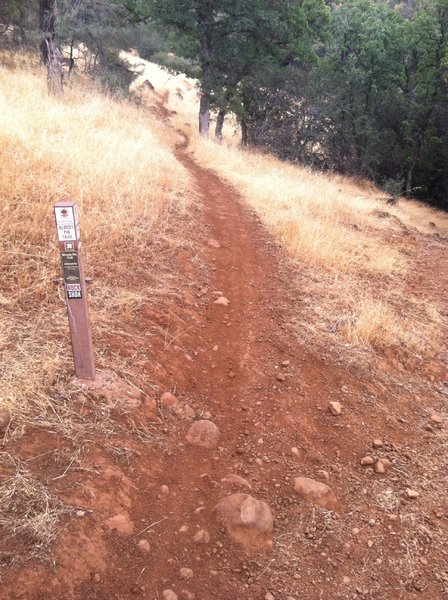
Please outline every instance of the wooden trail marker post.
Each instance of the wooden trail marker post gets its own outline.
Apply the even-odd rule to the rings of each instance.
[[[81,245],[78,215],[75,202],[59,202],[54,206],[57,234],[61,259],[66,300],[73,354],[76,377],[82,379],[95,379],[94,353],[90,327],[86,285],[83,264],[81,254]]]

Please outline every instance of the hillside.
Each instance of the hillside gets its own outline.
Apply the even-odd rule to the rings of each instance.
[[[441,598],[448,593],[446,476],[447,316],[446,308],[448,223],[446,215],[402,198],[393,204],[371,184],[305,170],[262,154],[202,141],[193,134],[194,82],[147,72],[151,84],[136,90],[140,106],[108,97],[85,81],[72,84],[63,100],[48,99],[40,69],[14,66],[0,69],[0,230],[2,247],[0,348],[2,443],[0,458],[1,599],[52,599],[275,600]],[[80,210],[98,374],[113,372],[119,377],[109,389],[96,389],[74,380],[52,212],[54,202],[75,199]],[[232,123],[224,136],[232,138]]]

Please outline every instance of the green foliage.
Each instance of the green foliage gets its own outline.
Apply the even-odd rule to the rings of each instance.
[[[277,78],[277,71],[294,60],[309,61],[314,57],[313,43],[318,29],[326,18],[328,9],[322,0],[180,0],[176,2],[169,0],[117,0],[117,5],[122,16],[127,13],[129,19],[139,21],[153,20],[161,30],[173,33],[173,50],[198,64],[199,72],[195,69],[195,75],[199,77],[203,94],[208,104],[224,110],[230,107],[242,118],[251,118],[255,104],[252,99],[267,82]]]
[[[408,12],[403,10],[404,6],[372,0],[345,0],[333,9],[324,45],[319,51],[320,61],[309,70],[298,68],[281,91],[271,88],[255,127],[254,142],[275,150],[283,157],[342,172],[366,176],[389,188],[401,181],[402,192],[423,197],[433,196],[441,205],[447,206],[448,186],[447,170],[448,162],[448,53],[447,49],[448,27],[448,0],[419,0],[415,3],[407,3]]]

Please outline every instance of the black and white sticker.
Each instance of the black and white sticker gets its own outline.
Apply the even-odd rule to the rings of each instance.
[[[81,284],[72,284],[66,283],[66,290],[68,299],[75,299],[82,298],[82,291]]]

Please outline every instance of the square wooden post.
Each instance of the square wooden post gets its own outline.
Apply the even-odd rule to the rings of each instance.
[[[54,207],[58,240],[61,259],[66,300],[76,377],[82,379],[95,379],[94,353],[90,326],[86,284],[81,251],[81,245],[78,215],[75,202],[58,202]]]

